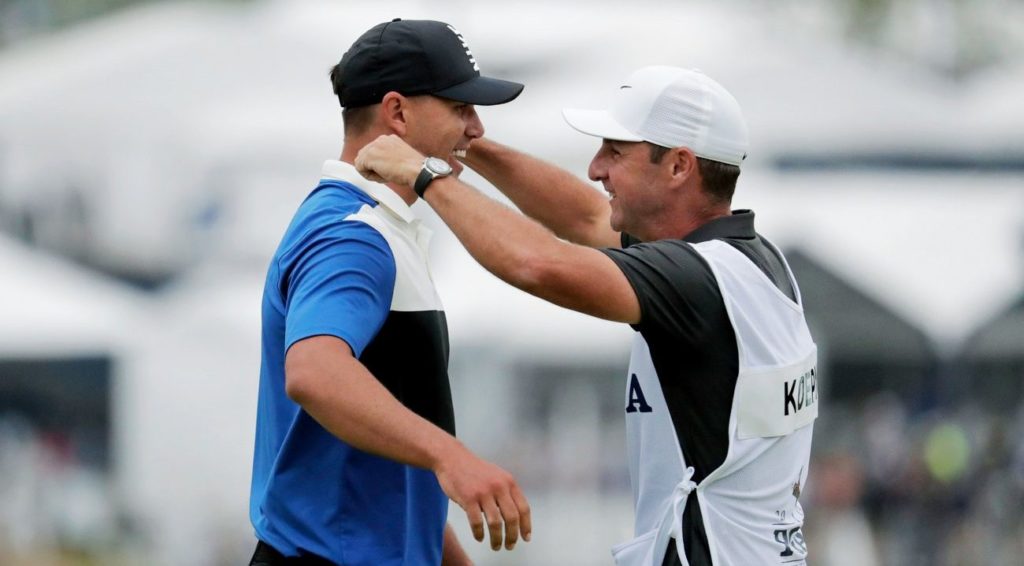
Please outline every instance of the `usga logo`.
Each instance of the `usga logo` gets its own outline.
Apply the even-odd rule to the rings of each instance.
[[[474,70],[479,72],[480,70],[477,63],[466,42],[462,34],[456,30],[453,26],[447,24],[447,28],[454,33],[461,43],[464,49],[470,63],[472,63]]]
[[[800,526],[787,529],[779,529],[774,531],[774,540],[785,547],[780,554],[781,559],[791,557],[796,553],[800,556],[805,556],[807,553],[806,543]]]

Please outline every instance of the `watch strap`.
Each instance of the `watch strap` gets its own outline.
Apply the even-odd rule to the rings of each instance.
[[[433,173],[425,167],[423,167],[417,177],[412,188],[419,198],[423,198],[425,191],[429,185],[435,178],[435,174]]]

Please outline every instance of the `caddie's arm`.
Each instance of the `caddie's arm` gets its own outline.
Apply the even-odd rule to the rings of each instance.
[[[640,306],[635,292],[623,273],[609,257],[595,249],[563,241],[539,224],[491,199],[453,176],[435,179],[425,192],[425,199],[442,218],[473,257],[489,271],[513,286],[560,306],[609,320],[631,323],[640,321]],[[356,168],[368,179],[412,186],[421,169],[424,157],[396,135],[380,137],[363,148],[355,160]]]
[[[473,142],[463,162],[486,179],[501,191],[524,213],[550,229],[559,237],[572,242],[592,247],[620,247],[620,234],[611,228],[609,220],[611,211],[608,199],[592,186],[562,168],[484,137]]]

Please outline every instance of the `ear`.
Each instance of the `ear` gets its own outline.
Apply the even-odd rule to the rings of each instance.
[[[407,98],[395,91],[389,91],[382,99],[379,111],[381,122],[386,128],[401,137],[405,136],[407,132],[407,118],[406,114],[409,109],[409,104]]]
[[[666,160],[671,168],[671,173],[673,184],[679,186],[687,183],[691,178],[695,178],[699,173],[696,155],[689,148],[683,147],[678,147],[671,150]]]

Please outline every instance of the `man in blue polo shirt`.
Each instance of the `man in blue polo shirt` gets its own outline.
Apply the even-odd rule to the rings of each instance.
[[[456,440],[448,370],[448,340],[445,315],[430,277],[426,249],[430,234],[408,206],[418,198],[409,186],[373,183],[359,176],[352,164],[360,148],[382,134],[396,134],[428,157],[421,170],[422,185],[449,174],[472,141],[484,133],[474,105],[502,104],[517,97],[523,86],[482,76],[462,36],[442,22],[397,20],[374,26],[352,45],[330,76],[343,110],[345,138],[340,160],[325,162],[320,182],[298,210],[269,266],[262,303],[262,354],[250,515],[259,542],[251,565],[294,564],[391,565],[466,564],[470,562],[446,521],[449,497],[465,510],[475,537],[482,542],[486,522],[492,548],[512,548],[519,538],[530,539],[530,509],[511,474],[477,457]]]

